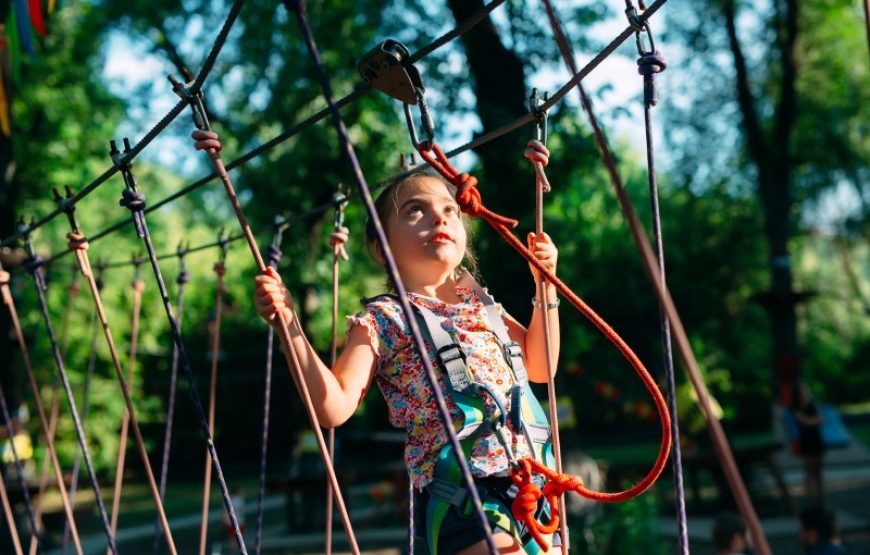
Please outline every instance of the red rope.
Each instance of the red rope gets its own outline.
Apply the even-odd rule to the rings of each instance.
[[[434,144],[420,144],[418,149],[422,158],[452,184],[456,187],[456,200],[463,212],[473,217],[480,216],[492,226],[523,258],[545,276],[570,303],[601,331],[631,365],[652,397],[658,411],[662,432],[662,437],[658,455],[651,469],[643,479],[628,489],[620,492],[607,493],[587,489],[578,477],[554,472],[541,463],[530,458],[522,459],[518,468],[514,469],[511,477],[520,489],[512,507],[514,517],[525,524],[542,549],[547,549],[547,544],[542,535],[554,533],[559,524],[558,509],[558,496],[567,491],[573,491],[584,497],[601,502],[618,502],[632,499],[650,487],[657,479],[666,465],[671,443],[670,430],[670,416],[665,400],[651,375],[637,356],[619,335],[590,307],[563,282],[545,267],[509,229],[516,227],[518,222],[495,213],[483,206],[476,179],[466,173],[461,173],[452,166],[440,147]],[[538,501],[543,495],[551,506],[550,521],[545,524],[538,521],[534,516]],[[548,480],[542,491],[531,481],[534,473],[542,475]]]

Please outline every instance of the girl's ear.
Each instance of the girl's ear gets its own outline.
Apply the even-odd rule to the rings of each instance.
[[[379,241],[376,240],[373,244],[374,254],[376,259],[379,264],[384,265],[385,263],[385,258]]]

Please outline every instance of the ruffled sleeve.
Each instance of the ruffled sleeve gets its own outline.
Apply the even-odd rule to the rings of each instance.
[[[363,325],[367,331],[372,350],[379,359],[379,366],[387,363],[400,350],[408,343],[408,331],[398,302],[388,296],[381,296],[367,303],[364,309],[353,315],[347,317],[348,333],[354,325]]]
[[[379,337],[377,322],[373,314],[367,310],[363,309],[355,314],[346,316],[347,333],[349,333],[353,327],[358,325],[362,326],[367,332],[370,346],[375,356],[380,357],[383,350],[383,343]]]

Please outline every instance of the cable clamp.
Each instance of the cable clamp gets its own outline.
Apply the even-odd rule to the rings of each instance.
[[[171,83],[173,92],[191,107],[193,120],[197,129],[206,131],[210,129],[210,125],[204,105],[204,95],[201,89],[196,90],[192,87],[197,82],[195,78],[188,69],[183,67],[182,71],[185,82],[182,82],[171,75],[166,76]]]

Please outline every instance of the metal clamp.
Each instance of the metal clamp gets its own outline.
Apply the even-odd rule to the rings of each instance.
[[[110,156],[114,164],[122,174],[126,187],[133,191],[137,191],[137,183],[132,172],[132,162],[128,161],[127,155],[131,150],[131,145],[129,140],[126,136],[123,140],[124,149],[123,154],[118,148],[115,140],[110,140]]]
[[[332,197],[332,203],[335,208],[334,221],[334,231],[344,227],[345,215],[345,208],[349,201],[348,197],[341,190],[341,184],[339,184],[336,191]]]
[[[543,97],[538,96],[538,88],[533,88],[529,98],[529,109],[535,119],[535,127],[533,133],[533,139],[539,141],[546,146],[548,131],[548,112],[540,108],[541,104],[547,102],[548,98],[548,92],[544,92]]]
[[[200,130],[210,130],[210,125],[204,105],[204,96],[202,90],[194,90],[193,87],[196,81],[195,77],[185,68],[181,68],[185,82],[182,82],[171,75],[166,76],[172,85],[172,89],[174,93],[191,106],[193,119],[195,126]]]
[[[75,216],[75,208],[72,199],[74,196],[72,189],[70,185],[65,185],[65,196],[61,195],[56,188],[52,188],[54,199],[59,209],[63,211],[66,215],[70,224],[73,233],[79,233],[80,229]]]

